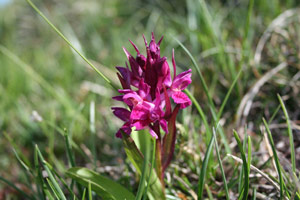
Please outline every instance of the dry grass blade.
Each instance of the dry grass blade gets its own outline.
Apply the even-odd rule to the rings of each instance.
[[[238,127],[243,127],[245,120],[249,113],[254,99],[256,95],[259,91],[261,87],[277,73],[289,65],[285,62],[280,63],[282,64],[277,65],[277,66],[266,73],[258,80],[242,99],[240,104],[238,108],[237,115],[237,123]]]
[[[259,66],[256,64],[260,63],[261,58],[261,54],[264,46],[271,34],[275,29],[281,28],[286,26],[290,23],[287,23],[287,19],[294,16],[294,15],[298,15],[300,13],[300,9],[298,8],[294,8],[296,9],[290,9],[284,12],[272,21],[272,22],[265,31],[259,41],[254,55],[254,60],[255,66]]]

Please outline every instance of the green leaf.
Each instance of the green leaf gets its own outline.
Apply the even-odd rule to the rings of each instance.
[[[140,151],[137,147],[134,141],[131,137],[124,133],[122,135],[122,139],[124,146],[125,151],[127,156],[136,169],[139,174],[141,175],[143,167],[144,159],[144,157]],[[165,197],[162,185],[154,169],[150,169],[152,170],[151,175],[149,183],[149,192],[151,196],[154,199],[158,199],[163,200],[166,198]]]
[[[65,174],[82,185],[86,187],[90,184],[93,191],[95,192],[101,197],[106,200],[117,200],[122,199],[131,200],[135,199],[135,196],[123,186],[97,173],[89,169],[85,168],[78,167],[74,167],[69,169]]]
[[[203,161],[201,170],[199,178],[198,189],[198,199],[202,199],[204,186],[205,182],[206,173],[209,160],[213,147],[214,141],[214,137],[211,137],[210,143],[209,144]]]

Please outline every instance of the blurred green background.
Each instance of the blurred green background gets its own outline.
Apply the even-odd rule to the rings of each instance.
[[[142,34],[149,40],[152,30],[158,40],[164,34],[161,51],[170,61],[172,49],[175,48],[175,59],[180,71],[193,68],[193,82],[190,89],[200,103],[210,120],[209,107],[202,87],[188,56],[174,39],[180,40],[193,55],[200,67],[217,108],[220,106],[231,84],[241,67],[245,69],[229,100],[222,118],[229,143],[232,139],[231,128],[238,128],[235,122],[242,116],[236,116],[241,100],[254,83],[265,73],[283,62],[288,62],[291,67],[283,71],[277,78],[266,85],[255,99],[252,109],[247,117],[246,123],[254,136],[254,140],[261,141],[261,136],[255,135],[263,116],[270,117],[278,106],[277,93],[285,97],[287,107],[291,112],[291,120],[299,120],[299,78],[294,76],[299,73],[299,39],[300,34],[299,17],[295,12],[281,23],[277,24],[278,29],[272,29],[261,54],[261,61],[255,64],[254,57],[258,43],[270,24],[279,16],[287,10],[297,8],[299,1],[293,0],[282,1],[278,0],[267,1],[255,0],[249,28],[247,26],[248,0],[215,0],[206,2],[195,0],[140,0],[124,1],[120,0],[98,1],[94,0],[72,1],[45,0],[33,2],[66,36],[74,45],[96,65],[98,69],[117,83],[115,66],[125,66],[126,57],[122,49],[123,46],[135,55],[128,40],[135,42],[141,51],[145,52]],[[117,94],[75,53],[25,1],[0,0],[0,169],[0,175],[12,181],[21,183],[24,178],[19,172],[20,168],[5,134],[18,146],[26,157],[32,162],[33,144],[37,143],[45,154],[47,159],[61,171],[67,166],[63,137],[59,131],[66,129],[77,145],[76,163],[81,166],[91,166],[93,155],[96,151],[98,167],[113,166],[123,167],[121,171],[109,174],[113,178],[135,187],[130,177],[123,174],[128,168],[124,162],[126,157],[120,140],[113,136],[122,123],[112,115],[110,107],[119,104],[110,98]],[[180,113],[178,124],[181,134],[177,151],[181,151],[181,145],[188,144],[201,156],[205,151],[203,124],[193,107]],[[95,103],[95,117],[96,137],[90,131],[91,105]],[[181,158],[176,163],[182,162],[185,158]],[[197,167],[191,169],[197,173]],[[283,117],[278,117],[279,124]],[[97,145],[93,151],[94,141]],[[294,78],[295,82],[289,82]]]

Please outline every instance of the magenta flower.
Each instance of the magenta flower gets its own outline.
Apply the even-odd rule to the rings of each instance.
[[[172,111],[170,98],[182,109],[192,104],[186,93],[181,92],[191,83],[191,69],[176,75],[176,66],[174,56],[174,50],[172,56],[172,60],[174,75],[172,80],[170,72],[170,68],[166,57],[160,57],[160,44],[163,38],[163,36],[156,44],[153,32],[149,46],[144,36],[147,56],[142,55],[136,45],[130,41],[137,53],[135,58],[124,48],[123,48],[129,62],[130,68],[126,62],[126,67],[116,67],[118,71],[117,75],[122,85],[123,89],[118,91],[123,95],[113,97],[114,100],[122,101],[127,105],[129,109],[117,107],[112,108],[114,114],[125,123],[115,135],[120,138],[122,137],[121,131],[127,134],[131,134],[131,128],[135,127],[136,130],[148,129],[153,138],[160,139],[160,127],[167,134],[169,121],[172,115],[177,114],[178,108]]]

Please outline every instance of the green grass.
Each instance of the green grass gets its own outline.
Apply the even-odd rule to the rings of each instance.
[[[178,72],[191,68],[193,72],[192,83],[185,91],[194,105],[179,112],[177,119],[177,138],[174,157],[165,177],[167,199],[193,198],[204,199],[257,199],[261,197],[279,199],[300,199],[299,178],[299,155],[296,150],[299,145],[298,133],[300,102],[298,95],[299,81],[299,49],[300,35],[299,12],[291,10],[291,15],[277,25],[276,31],[272,31],[265,43],[259,63],[254,62],[257,45],[269,25],[285,11],[299,7],[297,0],[281,1],[277,0],[269,1],[206,1],[202,0],[148,1],[134,0],[129,2],[117,0],[99,2],[94,0],[53,2],[49,1],[35,1],[26,0],[11,2],[4,7],[0,4],[0,144],[0,198],[13,199],[99,199],[91,184],[81,185],[65,174],[69,167],[87,167],[124,186],[138,198],[149,199],[146,193],[159,186],[152,177],[155,149],[148,140],[147,163],[138,158],[134,168],[126,154],[139,155],[138,151],[128,152],[126,145],[132,145],[114,137],[115,133],[122,124],[111,112],[110,107],[118,105],[111,97],[117,95],[116,89],[120,87],[116,77],[115,66],[125,66],[126,57],[122,50],[123,45],[133,54],[128,38],[136,43],[141,51],[145,52],[142,33],[149,39],[152,30],[156,37],[165,36],[161,46],[161,54],[167,57],[170,65],[173,47]],[[269,71],[284,62],[288,62],[288,66],[276,74],[256,91],[253,98],[248,98],[251,108],[245,107],[241,116],[236,115],[241,101],[256,82]],[[273,180],[272,184],[252,171],[250,164],[265,173]],[[242,164],[230,159],[226,154],[232,154],[242,159]]]

